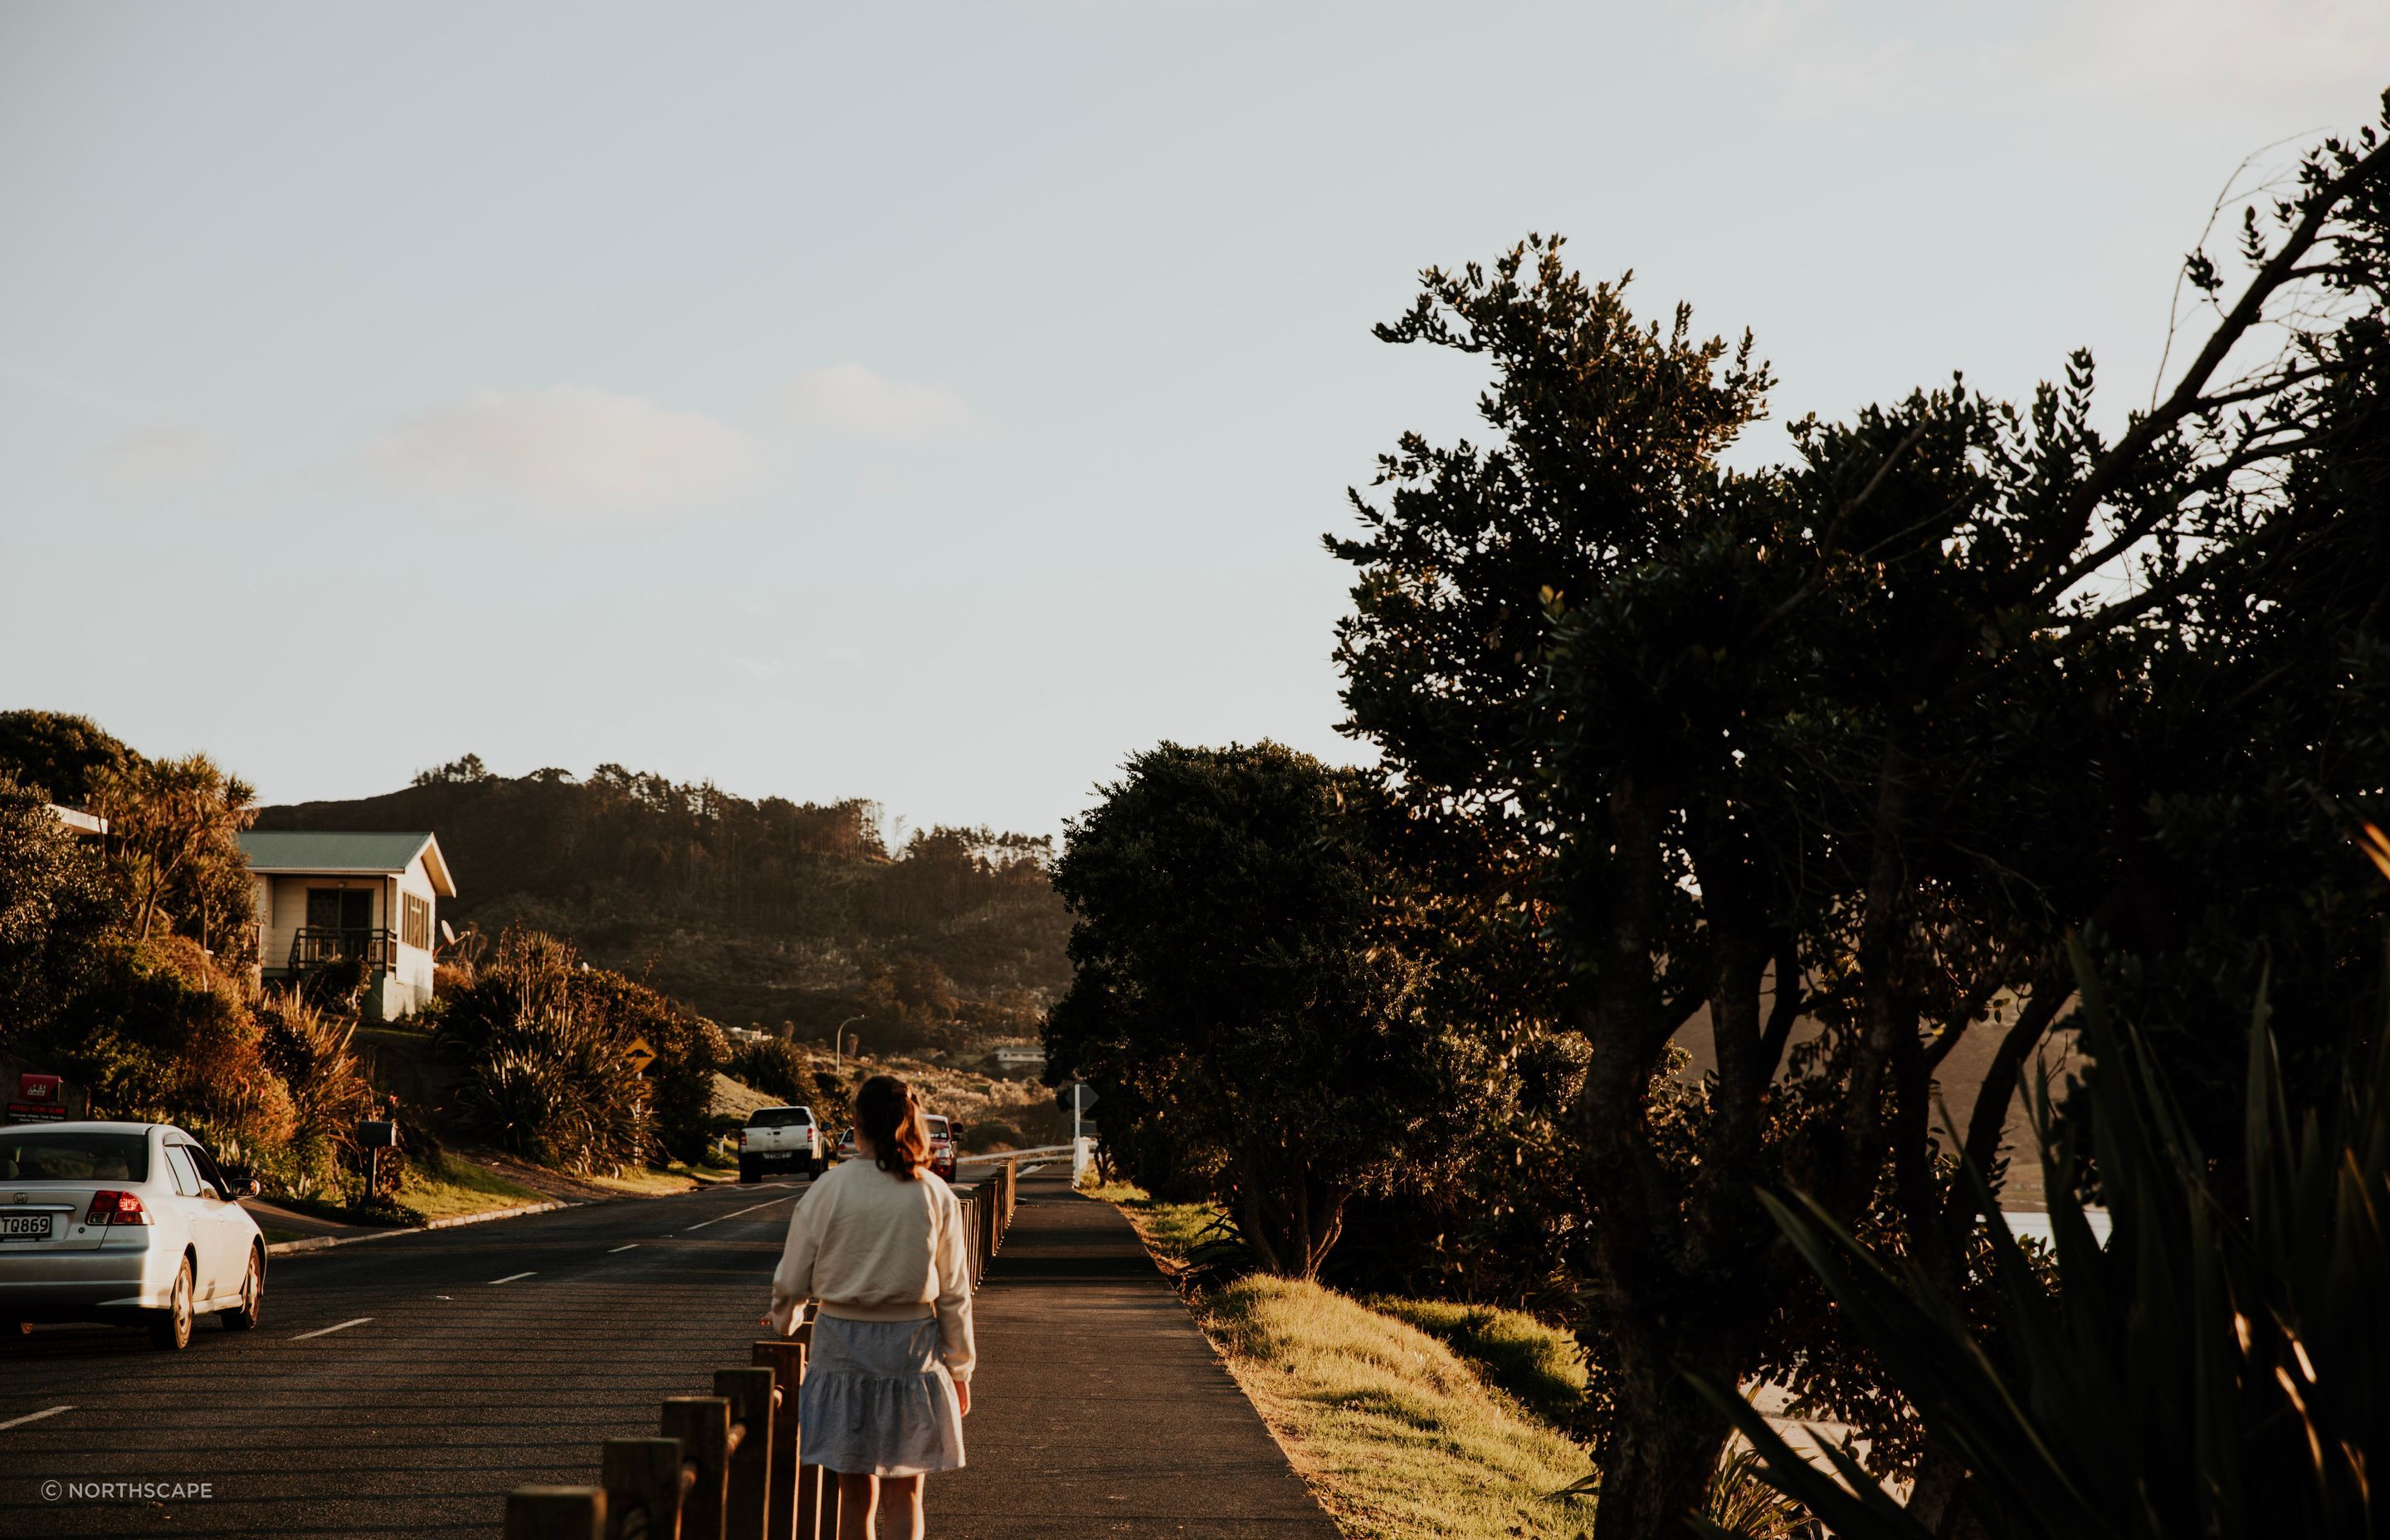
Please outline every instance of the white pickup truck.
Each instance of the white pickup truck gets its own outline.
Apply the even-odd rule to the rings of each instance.
[[[762,1108],[752,1112],[739,1136],[739,1180],[743,1183],[760,1182],[767,1170],[802,1168],[809,1177],[820,1176],[827,1165],[820,1130],[808,1108],[798,1105]]]

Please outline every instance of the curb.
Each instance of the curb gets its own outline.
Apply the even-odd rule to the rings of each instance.
[[[269,1256],[295,1254],[402,1235],[412,1234],[524,1216],[581,1205],[559,1200],[469,1214],[443,1217],[418,1226],[402,1226],[347,1236],[320,1236],[268,1244],[266,1251]]]

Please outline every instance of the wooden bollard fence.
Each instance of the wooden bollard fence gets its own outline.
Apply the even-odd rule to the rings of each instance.
[[[683,1446],[685,1477],[680,1522],[681,1540],[722,1540],[726,1501],[726,1481],[728,1458],[733,1450],[728,1400],[716,1396],[675,1396],[663,1400],[661,1419],[663,1435],[678,1440]]]
[[[602,1486],[523,1486],[508,1495],[503,1534],[510,1540],[835,1540],[842,1504],[835,1474],[801,1463],[798,1405],[814,1330],[810,1319],[797,1326],[789,1339],[752,1342],[750,1368],[716,1370],[712,1396],[670,1396],[662,1404],[662,1438],[608,1440],[602,1448]],[[960,1198],[971,1287],[977,1290],[1011,1222],[1018,1203],[1019,1162],[1008,1158]]]
[[[775,1405],[778,1394],[771,1367],[716,1369],[713,1379],[714,1392],[728,1403],[731,1434],[725,1473],[726,1495],[723,1540],[765,1540]]]
[[[815,1531],[804,1527],[814,1509],[814,1503],[800,1497],[799,1448],[799,1399],[811,1327],[798,1326],[796,1340],[774,1339],[752,1343],[751,1362],[771,1372],[779,1399],[772,1428],[765,1533],[775,1540],[789,1540],[791,1535],[816,1540]]]
[[[599,1488],[553,1485],[533,1485],[518,1488],[508,1495],[503,1531],[506,1540],[603,1540],[607,1497]]]
[[[606,1540],[679,1540],[684,1471],[683,1447],[678,1438],[609,1439],[602,1447],[601,1479],[607,1500]]]

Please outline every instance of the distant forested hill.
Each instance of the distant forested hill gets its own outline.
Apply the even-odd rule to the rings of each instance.
[[[1031,1033],[1041,1007],[1067,984],[1067,915],[1047,881],[1050,840],[945,828],[916,833],[893,853],[882,846],[875,805],[856,800],[826,805],[741,799],[708,785],[685,785],[605,764],[583,780],[553,768],[513,779],[492,776],[470,755],[387,796],[265,808],[259,828],[434,831],[460,890],[441,917],[493,935],[508,923],[528,924],[574,940],[591,961],[643,980],[728,1025],[794,1023],[800,1036],[821,1038],[850,1016],[875,1050],[935,1042],[954,1020],[970,1035]]]

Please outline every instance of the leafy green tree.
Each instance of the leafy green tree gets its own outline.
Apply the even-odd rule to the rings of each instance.
[[[108,849],[129,891],[134,935],[146,940],[161,924],[238,961],[253,944],[252,890],[238,837],[258,815],[254,789],[200,754],[180,760],[142,762],[94,773],[87,790],[90,809],[109,820]]]
[[[1216,751],[1165,744],[1134,757],[1095,809],[1071,827],[1053,879],[1076,918],[1069,948],[1077,974],[1046,1025],[1049,1080],[1082,1074],[1100,1088],[1108,1142],[1158,1146],[1176,1161],[1175,1177],[1203,1183],[1227,1209],[1259,1264],[1270,1272],[1310,1277],[1336,1242],[1349,1198],[1391,1185],[1425,1137],[1442,1090],[1435,1033],[1414,1002],[1412,972],[1389,945],[1388,914],[1402,899],[1377,848],[1374,824],[1384,801],[1374,778],[1267,742]]]
[[[95,978],[97,948],[122,918],[118,902],[96,852],[67,829],[50,811],[48,795],[0,776],[0,1044],[26,1045],[44,1033],[64,1007]]]
[[[77,807],[87,799],[92,783],[104,774],[125,771],[140,762],[141,756],[86,717],[37,711],[0,712],[0,776],[12,776],[23,786],[45,793],[49,801]]]
[[[1573,1227],[1595,1367],[1603,1536],[1661,1534],[1695,1506],[1728,1430],[1690,1383],[1805,1373],[1786,1313],[1804,1273],[1755,1205],[1761,1185],[1797,1186],[1843,1224],[1878,1223],[1949,1299],[1967,1289],[1981,1198],[1935,1139],[1934,1072],[1970,1033],[1994,1033],[1993,1070],[1959,1143],[1989,1167],[2020,1066],[2072,993],[2061,939],[2077,925],[2115,935],[2114,956],[2181,965],[2180,930],[2144,922],[2181,898],[2198,850],[2178,839],[2172,873],[2148,860],[2169,795],[2268,795],[2229,753],[2178,765],[2140,745],[2213,726],[2285,660],[2228,646],[2215,629],[2224,607],[2269,604],[2294,552],[2319,556],[2350,521],[2285,501],[2281,480],[2322,429],[2322,390],[2370,340],[2365,325],[2310,327],[2291,353],[2234,377],[2225,364],[2262,322],[2293,323],[2381,201],[2382,158],[2366,148],[2321,156],[2271,244],[2251,233],[2251,277],[2171,391],[2111,443],[2091,427],[2088,359],[2022,412],[1958,387],[1795,431],[1800,458],[1786,469],[1730,474],[1717,456],[1760,410],[1769,379],[1750,351],[1633,321],[1618,287],[1585,284],[1537,239],[1486,270],[1427,274],[1418,306],[1381,336],[1483,355],[1496,378],[1481,406],[1497,442],[1436,449],[1411,434],[1381,464],[1382,507],[1357,497],[1364,534],[1330,545],[1360,573],[1340,648],[1352,728],[1377,742],[1407,805],[1409,841],[1501,1004],[1496,1022],[1542,1024],[1582,1039],[1585,1064],[1567,1119],[1587,1207]],[[1657,1110],[1655,1070],[1685,1030],[1706,1033],[1715,1067],[1691,1103]],[[1988,1029],[2003,993],[2024,1007]]]

